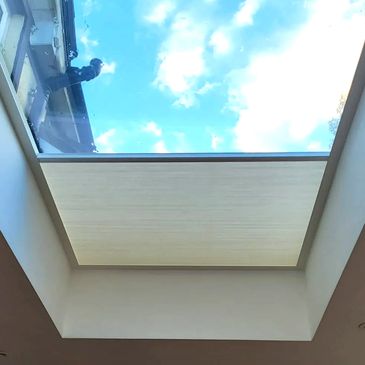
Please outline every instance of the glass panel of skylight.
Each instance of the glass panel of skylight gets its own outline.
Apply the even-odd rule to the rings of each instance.
[[[0,32],[1,54],[39,149],[46,153],[157,153],[329,151],[331,147],[365,38],[365,0],[318,0],[296,1],[258,0],[79,0],[0,0]]]

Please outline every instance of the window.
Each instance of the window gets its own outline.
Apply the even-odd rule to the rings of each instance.
[[[1,43],[6,31],[8,20],[8,12],[7,7],[4,1],[5,0],[0,0],[0,43]]]
[[[22,49],[14,59],[14,67],[18,69],[26,64],[28,77],[14,80],[15,87],[23,89],[20,95],[31,94],[31,104],[23,102],[29,122],[41,152],[90,153],[202,153],[279,152],[329,152],[363,44],[365,32],[365,17],[362,0],[345,0],[334,4],[326,0],[313,0],[306,2],[284,2],[248,0],[216,1],[113,1],[108,2],[59,0],[51,2],[22,0],[13,5],[15,13],[25,15],[24,27],[17,46]],[[5,19],[5,6],[11,0],[0,0]],[[26,54],[30,62],[23,63]]]
[[[38,158],[62,222],[61,227],[69,240],[78,263],[82,265],[163,266],[275,266],[297,267],[308,247],[307,230],[318,214],[315,203],[331,147],[363,45],[365,33],[365,14],[362,10],[363,0],[344,0],[339,4],[323,0],[288,2],[245,0],[220,1],[132,0],[107,2],[60,0],[50,1],[0,0],[5,6],[1,22],[10,29],[4,33],[3,52],[19,103],[27,119],[40,153]],[[121,156],[102,156],[117,153]]]

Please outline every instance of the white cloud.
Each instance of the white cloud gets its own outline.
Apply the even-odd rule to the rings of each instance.
[[[283,41],[284,46],[280,51],[256,54],[246,68],[232,72],[229,78],[229,108],[238,114],[238,121],[234,129],[237,148],[243,151],[267,151],[280,149],[290,140],[304,141],[321,123],[327,123],[336,113],[336,109],[342,94],[346,93],[351,81],[365,37],[365,13],[359,13],[358,8],[365,5],[365,0],[339,0],[335,2],[330,0],[318,0],[310,4],[308,22],[293,34],[287,34]]]
[[[85,31],[80,37],[80,41],[81,43],[84,47],[84,52],[82,56],[82,57],[85,61],[89,61],[93,58],[95,58],[95,55],[94,48],[99,46],[99,41],[95,39],[90,38],[89,33],[89,31]],[[116,71],[117,63],[114,61],[110,62],[103,61],[103,67],[101,71],[101,74],[114,74]]]
[[[307,147],[307,150],[312,152],[316,152],[325,151],[329,149],[327,148],[326,148],[322,145],[320,141],[313,141],[309,143]]]
[[[217,55],[225,55],[229,53],[232,49],[232,43],[230,38],[227,33],[222,29],[218,29],[212,34],[210,39],[209,44],[213,49],[214,54]]]
[[[86,47],[95,47],[99,44],[97,40],[93,40],[88,37],[88,34],[83,34],[80,38],[81,43]]]
[[[182,94],[173,104],[173,106],[178,107],[182,107],[187,109],[193,107],[198,101],[197,96],[201,96],[206,94],[215,88],[218,84],[218,83],[205,82],[202,87],[201,87],[196,90],[191,90],[188,92]]]
[[[82,56],[82,57],[85,61],[89,61],[93,58],[95,58],[95,55],[94,48],[99,46],[99,41],[95,39],[90,38],[89,33],[87,29],[80,37],[80,41],[81,43],[84,47],[84,52]],[[114,61],[111,62],[103,61],[103,67],[101,71],[101,74],[114,74],[116,71],[117,63]]]
[[[111,141],[111,138],[115,136],[116,132],[116,128],[114,128],[107,131],[96,138],[95,141],[99,152],[104,153],[114,153],[113,145]]]
[[[206,94],[218,86],[218,83],[216,83],[206,82],[201,88],[197,90],[196,94],[199,95],[204,95]]]
[[[109,63],[105,61],[103,61],[103,68],[102,66],[101,74],[114,74],[116,71],[117,63],[115,62],[114,61]]]
[[[201,96],[206,94],[215,88],[218,84],[218,83],[205,82],[206,83],[201,87],[196,90],[191,90],[188,92],[182,94],[173,104],[173,106],[178,107],[182,107],[187,109],[193,107],[198,101],[197,96]]]
[[[170,91],[177,99],[177,104],[187,107],[194,105],[194,92],[198,80],[206,71],[206,65],[204,59],[206,28],[198,22],[193,20],[189,14],[185,13],[179,13],[175,18],[170,30],[169,35],[163,43],[158,56],[158,70],[157,75],[154,81],[154,85],[161,89]]]
[[[221,143],[224,141],[223,138],[215,134],[211,134],[211,147],[213,151],[216,151]]]
[[[173,94],[181,94],[190,90],[194,85],[195,79],[201,75],[204,71],[205,65],[204,66],[203,55],[204,50],[201,46],[196,48],[183,50],[175,49],[171,49],[160,53],[159,56],[160,65],[157,77],[155,83],[162,89],[168,88]]]
[[[99,7],[99,4],[97,0],[84,0],[82,4],[83,14],[83,16],[87,17],[87,16],[91,15],[94,10],[98,7]]]
[[[190,108],[196,104],[197,100],[193,91],[189,92],[182,95],[173,103],[173,106],[178,107],[182,107],[187,109]]]
[[[153,152],[156,153],[169,153],[169,152],[166,147],[165,143],[162,139],[161,141],[159,141],[155,144],[154,144],[153,148]]]
[[[162,25],[168,18],[175,9],[175,4],[171,1],[162,1],[155,6],[149,14],[145,16],[145,20],[150,23],[158,25]]]
[[[151,121],[152,122],[148,122],[144,127],[143,125],[142,131],[146,133],[150,133],[158,137],[162,136],[162,131],[155,122]]]
[[[98,46],[99,44],[98,40],[89,38],[89,31],[85,31],[80,37],[80,41],[81,43],[84,47],[84,52],[82,56],[83,60],[89,61],[93,58],[95,57],[94,52],[94,48]]]
[[[260,6],[260,0],[245,0],[245,1],[241,3],[239,10],[235,13],[234,18],[234,23],[235,25],[240,27],[249,26],[253,24],[253,18],[257,11],[259,10]]]

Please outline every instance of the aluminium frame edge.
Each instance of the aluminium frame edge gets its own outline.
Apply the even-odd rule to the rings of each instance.
[[[39,153],[37,157],[40,163],[179,163],[183,162],[198,163],[204,163],[213,162],[217,163],[226,162],[278,162],[289,161],[293,162],[298,161],[327,161],[329,156],[328,152],[315,152],[301,153],[296,153],[175,153],[177,154],[170,153],[166,154],[146,153],[106,154],[51,154]]]

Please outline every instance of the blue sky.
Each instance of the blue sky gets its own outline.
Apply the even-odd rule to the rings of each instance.
[[[75,2],[79,56],[74,65],[85,65],[93,57],[102,58],[105,64],[103,74],[99,78],[83,84],[89,114],[98,150],[106,153],[248,152],[315,151],[328,150],[332,139],[327,122],[338,115],[336,111],[341,96],[347,94],[365,36],[365,0],[283,0],[109,0],[84,0]]]

